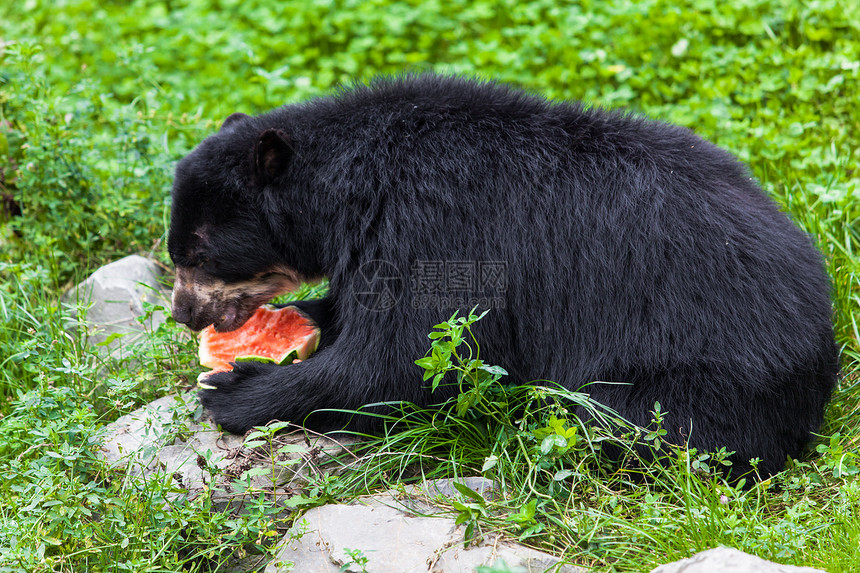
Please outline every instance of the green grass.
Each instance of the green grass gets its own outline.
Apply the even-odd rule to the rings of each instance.
[[[170,477],[143,482],[106,467],[94,453],[100,429],[116,417],[168,391],[183,391],[196,372],[192,346],[169,321],[123,362],[110,362],[68,334],[67,326],[82,314],[57,302],[60,293],[101,264],[132,252],[167,260],[164,245],[172,167],[177,159],[235,110],[253,113],[326,92],[339,82],[407,69],[435,69],[497,78],[558,98],[578,98],[600,106],[628,108],[689,127],[744,159],[771,194],[821,246],[833,281],[834,317],[844,371],[815,448],[772,480],[741,491],[704,470],[720,460],[662,447],[672,463],[648,468],[649,479],[603,466],[593,445],[609,437],[579,426],[555,400],[583,398],[504,387],[503,376],[440,413],[406,412],[396,431],[356,452],[364,462],[353,473],[322,479],[296,503],[304,507],[419,478],[484,474],[503,484],[504,497],[488,503],[466,495],[450,509],[477,536],[493,529],[601,570],[639,571],[720,543],[783,562],[840,571],[860,571],[860,482],[856,452],[860,449],[860,154],[860,4],[846,1],[755,0],[607,2],[542,0],[358,1],[173,0],[120,2],[24,0],[0,6],[0,432],[0,571],[212,571],[232,552],[261,549],[291,524],[276,520],[265,496],[243,517],[212,511],[205,495],[183,503],[169,503]]]

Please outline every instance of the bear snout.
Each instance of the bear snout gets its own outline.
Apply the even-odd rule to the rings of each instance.
[[[211,281],[206,279],[198,269],[177,266],[172,295],[172,316],[176,322],[187,325],[192,331],[198,331],[213,323],[217,317],[213,303]]]
[[[194,331],[200,331],[211,323],[218,332],[231,331],[241,327],[254,313],[259,306],[269,301],[273,297],[296,289],[300,281],[299,275],[290,269],[279,267],[259,273],[249,279],[228,282],[207,273],[201,268],[177,266],[172,296],[172,311],[174,320],[187,326]]]
[[[172,317],[178,323],[184,324],[194,331],[199,331],[206,327],[211,321],[207,322],[204,317],[207,313],[202,311],[200,302],[188,291],[174,286],[172,297]]]
[[[174,301],[172,307],[172,314],[175,321],[186,325],[193,331],[197,332],[211,324],[220,332],[233,330],[241,326],[253,313],[256,307],[248,309],[222,305],[206,304],[197,299],[182,293],[177,294],[174,289]]]
[[[172,318],[178,323],[187,325],[191,323],[193,314],[191,305],[177,305],[175,302],[172,306]]]
[[[264,303],[268,298],[257,299],[233,292],[222,285],[205,285],[178,281],[174,285],[172,296],[172,315],[175,321],[186,325],[193,331],[197,332],[212,324],[218,332],[227,332],[241,327],[253,314],[260,304]]]

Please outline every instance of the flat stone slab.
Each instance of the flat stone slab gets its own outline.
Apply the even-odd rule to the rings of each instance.
[[[650,573],[825,573],[821,570],[807,567],[800,567],[775,563],[745,553],[735,549],[724,547],[719,547],[698,553],[689,558],[659,566]]]
[[[255,490],[270,493],[276,498],[285,499],[302,488],[314,477],[324,471],[336,473],[338,466],[332,467],[331,461],[344,451],[344,443],[322,436],[310,436],[303,433],[281,434],[273,439],[271,445],[252,449],[244,446],[244,437],[220,432],[205,414],[198,422],[193,419],[198,405],[193,392],[182,395],[168,395],[119,418],[104,429],[100,452],[109,463],[116,467],[125,467],[130,474],[151,476],[157,473],[171,476],[175,483],[192,495],[209,487],[216,503],[227,503],[237,498],[235,482],[255,467],[263,471],[252,472],[249,483]]]
[[[113,466],[129,466],[139,471],[151,466],[154,461],[158,459],[160,450],[176,439],[175,432],[184,419],[188,419],[191,407],[182,396],[169,395],[158,399],[118,419],[105,427],[100,451],[104,458]]]
[[[349,505],[333,504],[311,509],[297,522],[308,529],[299,539],[286,536],[283,549],[266,569],[266,573],[284,573],[288,571],[301,571],[307,573],[335,573],[339,571],[385,573],[472,573],[479,565],[492,565],[502,560],[510,567],[520,567],[524,573],[540,572],[577,573],[587,570],[562,563],[554,556],[490,535],[480,545],[464,547],[464,527],[456,525],[454,518],[411,513],[401,499],[388,496],[374,496]]]

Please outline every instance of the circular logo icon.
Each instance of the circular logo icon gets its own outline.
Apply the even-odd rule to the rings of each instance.
[[[399,302],[404,290],[404,280],[401,272],[396,266],[386,260],[372,260],[360,265],[354,279],[354,295],[358,303],[366,309],[375,312],[379,312],[389,310]]]

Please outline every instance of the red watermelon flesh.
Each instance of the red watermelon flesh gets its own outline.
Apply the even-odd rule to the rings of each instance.
[[[253,360],[282,364],[305,359],[316,350],[319,340],[319,330],[315,324],[295,307],[289,306],[279,309],[267,305],[259,307],[253,316],[239,328],[230,332],[217,332],[211,324],[199,333],[199,358],[201,365],[213,369],[200,375],[200,380],[216,372],[233,370],[230,362]]]

